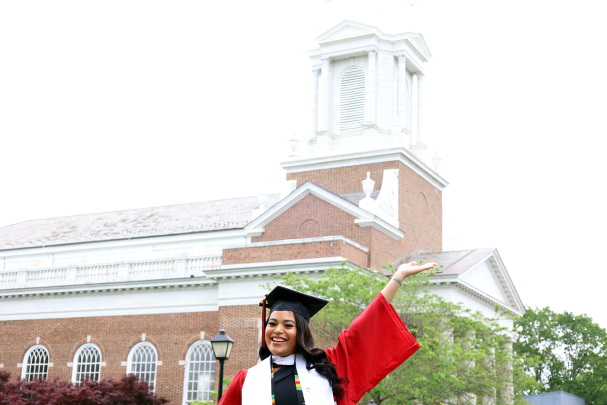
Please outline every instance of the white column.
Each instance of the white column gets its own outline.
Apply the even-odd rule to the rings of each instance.
[[[406,56],[398,56],[398,95],[397,93],[398,100],[398,113],[398,124],[402,127],[404,127],[406,123],[406,83]]]
[[[416,72],[417,80],[417,136],[416,143],[410,146],[410,148],[418,158],[428,164],[425,160],[425,158],[427,147],[424,142],[423,125],[423,81],[424,75],[420,72]]]
[[[319,79],[320,69],[312,69],[313,76],[313,80],[312,101],[312,138],[315,138],[317,136],[318,126],[318,113],[319,91]]]
[[[417,78],[417,135],[416,144],[424,144],[423,137],[423,81],[424,75],[419,72],[416,74]]]
[[[506,368],[506,373],[507,377],[505,382],[502,388],[502,399],[505,404],[514,404],[514,397],[513,374],[513,366],[511,361],[509,361],[505,366]],[[508,353],[507,360],[511,360],[512,357],[513,349],[513,341],[508,341],[500,344]]]
[[[329,131],[330,123],[331,97],[331,63],[330,59],[326,58],[322,60],[322,69],[321,73],[322,77],[322,97],[324,108],[320,117],[321,118],[320,127],[320,131]]]
[[[376,106],[376,74],[377,56],[377,52],[371,50],[368,54],[368,70],[366,100],[366,124],[376,124],[375,104]]]

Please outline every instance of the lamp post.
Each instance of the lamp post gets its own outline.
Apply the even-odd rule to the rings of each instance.
[[[218,403],[222,397],[223,379],[223,371],[224,361],[228,359],[230,355],[232,348],[234,344],[234,340],[225,334],[225,330],[221,329],[218,335],[210,340],[213,350],[216,359],[220,361],[220,373],[219,377],[218,398]]]

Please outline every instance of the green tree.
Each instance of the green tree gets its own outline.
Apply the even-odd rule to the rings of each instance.
[[[583,397],[588,405],[607,405],[607,332],[597,324],[593,323],[591,318],[585,315],[576,316],[568,312],[558,314],[547,307],[542,309],[527,308],[526,314],[515,321],[515,330],[518,338],[514,346],[515,352],[524,359],[523,371],[537,383],[527,389],[527,394],[533,394],[560,390]]]
[[[513,354],[507,347],[507,339],[504,334],[505,329],[499,325],[497,313],[495,319],[488,319],[479,312],[472,312],[459,304],[449,302],[428,292],[428,279],[433,273],[427,272],[406,278],[392,304],[410,330],[421,344],[421,348],[409,359],[369,392],[363,402],[372,399],[378,404],[383,405],[410,403],[431,404],[457,400],[460,405],[474,403],[475,399],[486,398],[490,403],[501,404],[515,396],[511,389]],[[317,278],[302,278],[290,273],[282,277],[282,283],[303,292],[323,297],[331,301],[326,308],[311,320],[318,346],[327,347],[336,343],[339,333],[351,323],[385,286],[387,279],[384,275],[374,272],[347,269],[343,266],[338,269],[330,269]]]

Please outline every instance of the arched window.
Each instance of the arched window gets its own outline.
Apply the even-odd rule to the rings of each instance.
[[[49,353],[45,347],[41,345],[34,345],[26,353],[23,361],[22,378],[30,381],[36,378],[46,379],[48,377],[49,357]]]
[[[210,342],[205,340],[199,340],[192,345],[186,354],[183,404],[186,405],[188,401],[200,400],[201,401],[207,401],[212,400],[211,393],[214,387],[215,367],[215,357]]]
[[[150,392],[155,392],[156,372],[157,362],[158,356],[155,348],[150,342],[141,342],[134,346],[131,350],[128,356],[127,367],[127,373],[137,375],[140,379],[149,383]]]
[[[101,359],[101,350],[94,344],[88,343],[81,346],[77,351],[74,358],[72,381],[76,383],[81,381],[84,378],[88,378],[94,380],[99,380],[100,376]]]
[[[340,80],[339,117],[339,132],[344,133],[356,131],[360,131],[364,122],[365,108],[365,75],[362,69],[358,67],[352,67],[345,71]]]

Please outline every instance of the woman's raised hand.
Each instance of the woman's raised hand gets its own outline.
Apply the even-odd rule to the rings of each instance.
[[[411,263],[406,263],[399,266],[394,276],[399,279],[402,280],[407,277],[414,275],[426,270],[436,267],[437,263],[433,262],[424,263],[420,265],[417,265],[417,262],[409,262]]]
[[[391,303],[398,289],[404,278],[417,274],[421,272],[435,267],[438,264],[434,262],[424,263],[421,265],[417,265],[417,262],[411,262],[400,265],[392,278],[387,284],[382,291],[382,293],[388,303]]]

